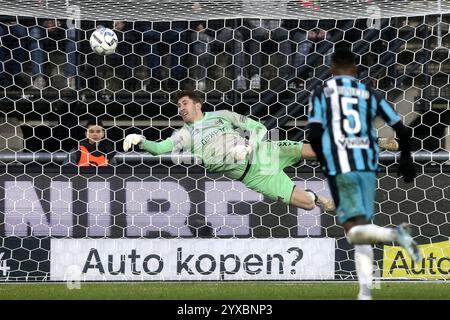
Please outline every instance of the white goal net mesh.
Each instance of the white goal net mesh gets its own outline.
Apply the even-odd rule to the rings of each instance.
[[[377,15],[387,18],[398,16],[410,16],[425,15],[450,12],[450,3],[446,0],[402,0],[398,1],[376,0],[241,0],[237,1],[221,0],[190,0],[186,1],[170,0],[137,0],[121,1],[107,0],[103,1],[77,0],[1,0],[3,14],[39,17],[71,18],[76,15],[79,19],[90,20],[117,20],[138,21],[142,20],[155,21],[165,21],[211,19],[224,19],[242,17],[249,17],[267,19],[363,19],[372,18]]]
[[[139,151],[122,153],[122,141],[128,133],[138,133],[153,141],[168,138],[182,123],[173,99],[179,89],[197,89],[205,95],[204,111],[231,110],[261,121],[278,140],[305,140],[306,110],[310,90],[328,78],[330,57],[336,45],[347,43],[359,58],[359,79],[374,86],[395,108],[413,132],[412,145],[419,176],[413,184],[405,184],[397,177],[395,152],[382,152],[375,209],[375,224],[392,227],[402,222],[409,222],[426,258],[435,257],[423,267],[415,266],[397,247],[377,246],[375,252],[376,270],[381,278],[448,279],[450,189],[449,185],[450,111],[449,1],[256,1],[29,1],[0,1],[0,280],[66,280],[68,273],[82,274],[84,280],[262,280],[269,279],[290,280],[355,279],[353,252],[334,216],[317,209],[306,211],[271,201],[245,187],[241,182],[208,173],[187,155],[175,160],[169,155],[154,157]],[[70,157],[86,137],[86,123],[93,119],[102,122],[111,157],[108,167],[77,167]],[[304,161],[285,170],[298,186],[328,196],[330,191],[317,163],[313,161]],[[113,29],[120,39],[115,55],[103,56],[94,53],[89,46],[89,37],[99,24]],[[125,262],[134,265],[139,258],[141,271],[120,267],[123,254],[132,256]],[[379,137],[393,137],[392,129],[380,122],[377,129]],[[175,272],[168,266],[179,266]]]

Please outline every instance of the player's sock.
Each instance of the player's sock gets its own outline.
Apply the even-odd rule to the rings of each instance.
[[[371,224],[365,225],[358,225],[353,227],[348,231],[347,236],[348,242],[355,245],[362,244],[372,244],[382,242],[390,242],[395,241],[396,234],[395,233],[395,229],[382,227]]]
[[[359,285],[360,291],[359,289],[358,300],[367,300],[371,299],[371,293],[373,278],[373,250],[371,245],[355,245],[355,265],[358,278]]]

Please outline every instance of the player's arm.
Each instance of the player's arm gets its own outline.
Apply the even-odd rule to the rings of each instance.
[[[174,148],[175,144],[171,138],[168,138],[164,140],[159,142],[155,142],[150,140],[145,139],[140,145],[139,143],[139,148],[153,155],[158,155],[171,152]]]
[[[223,110],[223,116],[229,120],[233,125],[236,129],[237,128],[248,131],[250,134],[249,140],[251,145],[254,145],[261,141],[267,133],[267,128],[263,124],[248,117],[234,112]]]
[[[246,117],[245,128],[251,133],[250,136],[250,143],[253,144],[262,141],[265,136],[267,133],[267,129],[264,124],[263,124],[252,119],[248,117]]]
[[[123,146],[124,151],[128,151],[132,145],[138,145],[140,149],[142,149],[148,152],[153,155],[158,155],[171,152],[183,150],[187,150],[190,146],[191,142],[189,131],[183,127],[179,130],[174,131],[172,136],[162,141],[157,142],[149,140],[147,140],[144,136],[136,134],[131,134],[126,137],[124,141]]]
[[[307,139],[308,139],[317,159],[319,160],[322,165],[324,165],[324,158],[322,148],[322,139],[323,129],[322,125],[324,120],[323,119],[323,115],[324,107],[322,104],[322,95],[321,90],[317,88],[318,89],[314,90],[309,99],[308,125],[308,132]]]
[[[148,152],[153,155],[159,155],[165,153],[171,152],[174,148],[175,144],[171,138],[168,138],[162,141],[158,142],[151,141],[146,139],[143,135],[134,134],[130,134],[126,136],[126,137],[123,143],[123,147],[124,151],[128,151],[132,145],[138,145],[140,149],[142,149]]]
[[[412,135],[410,129],[403,124],[400,117],[394,109],[385,99],[382,98],[378,100],[377,107],[377,114],[381,116],[387,123],[389,125],[394,129],[399,140],[399,148],[401,152],[400,156],[399,167],[399,174],[402,175],[405,182],[412,182],[416,176],[416,171],[413,162],[411,154],[411,143],[410,143]]]

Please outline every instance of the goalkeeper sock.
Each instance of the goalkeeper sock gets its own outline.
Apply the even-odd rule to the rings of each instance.
[[[358,225],[353,227],[348,231],[347,236],[348,242],[355,245],[362,244],[372,244],[382,242],[394,242],[396,237],[395,233],[395,229],[391,228],[380,227],[373,224],[368,224],[366,225]]]
[[[356,271],[358,278],[359,286],[359,290],[358,299],[370,299],[373,279],[373,250],[371,245],[355,245],[355,253],[354,255]]]

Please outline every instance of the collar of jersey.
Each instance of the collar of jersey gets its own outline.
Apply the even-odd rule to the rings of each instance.
[[[355,76],[346,75],[341,75],[337,76],[334,76],[335,79],[340,78],[349,78],[357,81],[359,80],[354,77]]]
[[[187,124],[188,128],[189,127],[195,126],[194,125],[199,123],[205,120],[208,116],[208,112],[206,112],[203,114],[203,118],[194,122],[190,124]]]

